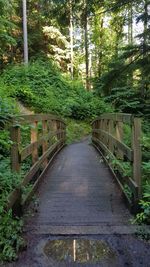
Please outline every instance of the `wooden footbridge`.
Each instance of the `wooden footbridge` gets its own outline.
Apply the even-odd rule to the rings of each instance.
[[[30,229],[43,233],[66,234],[66,227],[70,227],[69,233],[75,233],[78,228],[78,233],[92,232],[95,229],[101,229],[102,233],[114,226],[120,226],[123,230],[123,226],[127,225],[130,217],[130,213],[124,204],[123,196],[132,212],[136,212],[141,194],[141,151],[140,146],[141,120],[129,114],[105,114],[94,120],[91,125],[92,138],[80,142],[65,146],[66,142],[66,123],[59,118],[49,115],[38,115],[26,115],[13,118],[11,129],[12,148],[11,152],[12,172],[20,172],[24,161],[30,163],[30,168],[25,175],[20,184],[10,195],[8,201],[7,209],[13,208],[14,214],[18,214],[30,201],[35,191],[39,199],[38,213],[27,224]],[[27,140],[27,136],[24,136],[24,126],[28,134],[28,141],[30,137],[30,143],[26,144]]]

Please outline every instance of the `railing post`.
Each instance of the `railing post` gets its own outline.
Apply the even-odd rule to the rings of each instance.
[[[101,129],[104,130],[104,119],[102,119],[101,122]],[[101,135],[101,142],[104,142],[104,136],[102,132]]]
[[[94,120],[94,124],[93,122],[92,126],[93,131],[96,127],[96,124]],[[96,137],[96,133],[94,131],[92,137],[95,138]]]
[[[31,131],[31,143],[33,143],[37,141],[38,139],[38,128],[37,130],[38,123],[39,122],[35,121],[32,126]],[[38,159],[38,148],[34,148],[32,152],[32,164],[34,165]]]
[[[61,138],[61,131],[60,133],[61,129],[61,122],[58,121],[57,128],[58,132],[59,130],[58,137],[59,141]]]
[[[66,140],[66,134],[67,136],[66,129],[66,124],[63,124],[63,129],[64,131],[63,136],[65,142]]]
[[[101,126],[101,122],[99,118],[98,122],[98,126],[97,129],[100,130]],[[101,138],[100,139],[101,135],[99,131],[97,135],[98,140],[102,139]]]
[[[132,138],[133,156],[133,177],[138,186],[138,191],[139,199],[141,196],[141,163],[141,157],[142,159],[141,150],[141,146],[140,142],[141,138],[141,119],[139,118],[134,118],[133,124],[132,127]]]
[[[116,138],[117,140],[122,142],[123,136],[123,123],[118,121],[117,120],[115,129],[116,133]],[[123,159],[123,152],[120,150],[118,150],[118,155],[120,159]]]
[[[108,133],[112,135],[113,129],[113,122],[110,118],[108,124]],[[113,153],[114,151],[113,152],[114,148],[113,150],[114,146],[111,138],[110,137],[108,143],[109,145],[108,146],[110,151]]]
[[[10,131],[11,139],[13,143],[11,147],[11,168],[13,172],[18,172],[20,171],[20,167],[19,152],[20,136],[20,127],[18,126],[12,126]]]
[[[45,120],[43,121],[42,122],[42,130],[44,141],[43,139],[42,148],[42,154],[43,154],[47,151],[48,147],[48,143],[47,138],[48,128],[47,121]],[[43,161],[43,165],[45,168],[48,163],[48,159],[45,159],[44,163]]]

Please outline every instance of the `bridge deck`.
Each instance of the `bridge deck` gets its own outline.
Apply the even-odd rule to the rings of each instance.
[[[86,234],[93,231],[91,227],[97,227],[98,231],[104,232],[112,227],[119,227],[122,229],[128,225],[131,216],[125,206],[119,189],[116,183],[113,179],[106,165],[102,161],[102,159],[93,146],[88,143],[88,141],[84,141],[84,142],[72,144],[65,147],[56,158],[47,172],[37,194],[39,199],[39,204],[38,211],[32,219],[27,221],[27,229],[31,229],[43,233],[68,234],[77,232]]]

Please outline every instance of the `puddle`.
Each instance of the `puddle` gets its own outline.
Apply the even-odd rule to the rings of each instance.
[[[113,264],[116,259],[116,255],[111,249],[106,242],[102,241],[92,240],[77,239],[75,240],[66,239],[62,240],[56,240],[48,241],[44,248],[44,252],[48,258],[52,259],[58,262],[65,262],[74,263],[72,262],[81,263],[99,263],[105,261],[106,261]]]

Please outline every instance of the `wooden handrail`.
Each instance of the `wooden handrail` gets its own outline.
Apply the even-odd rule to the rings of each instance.
[[[141,135],[141,119],[135,117],[131,114],[117,113],[116,114],[112,113],[113,114],[104,114],[99,117],[92,122],[92,140],[93,144],[102,154],[114,175],[117,179],[122,189],[125,193],[124,186],[126,184],[129,186],[133,194],[132,201],[131,205],[136,209],[137,203],[141,196],[141,147],[140,143]],[[124,162],[128,161],[131,164],[133,176],[129,177],[123,177],[123,167],[121,172],[120,169],[120,165],[118,168],[116,163],[115,166],[115,171],[113,167],[113,161],[117,160],[115,161]],[[131,145],[124,144],[125,124],[130,132],[130,138],[129,142]],[[129,203],[131,202],[126,194],[125,194],[127,198]]]
[[[132,114],[120,113],[105,113],[107,114],[103,114],[99,117],[95,119],[92,123],[93,123],[98,120],[102,120],[102,119],[115,121],[117,122],[121,122],[129,124],[132,124],[134,117]]]
[[[56,121],[61,122],[65,125],[66,125],[65,121],[62,119],[56,116],[49,114],[37,114],[33,115],[22,115],[14,116],[12,119],[12,123],[14,126],[18,124],[21,125],[32,123],[36,121],[36,122],[47,121]]]
[[[48,114],[38,114],[34,115],[30,115],[18,116],[12,118],[10,132],[12,144],[11,149],[11,166],[13,172],[20,172],[22,163],[27,157],[32,156],[32,164],[31,168],[20,183],[19,187],[10,194],[8,208],[12,208],[16,205],[16,201],[20,198],[21,188],[29,183],[34,179],[37,186],[37,179],[39,183],[39,179],[38,176],[42,178],[41,172],[44,173],[48,166],[50,161],[65,144],[66,136],[66,123],[62,119],[52,115]],[[22,125],[26,125],[30,126],[30,143],[26,147],[22,147],[21,137]],[[41,146],[40,153],[39,155],[39,149]],[[39,133],[39,125],[41,130]],[[30,198],[32,193],[30,192]],[[26,202],[24,199],[24,205]],[[34,189],[34,183],[33,186]]]

